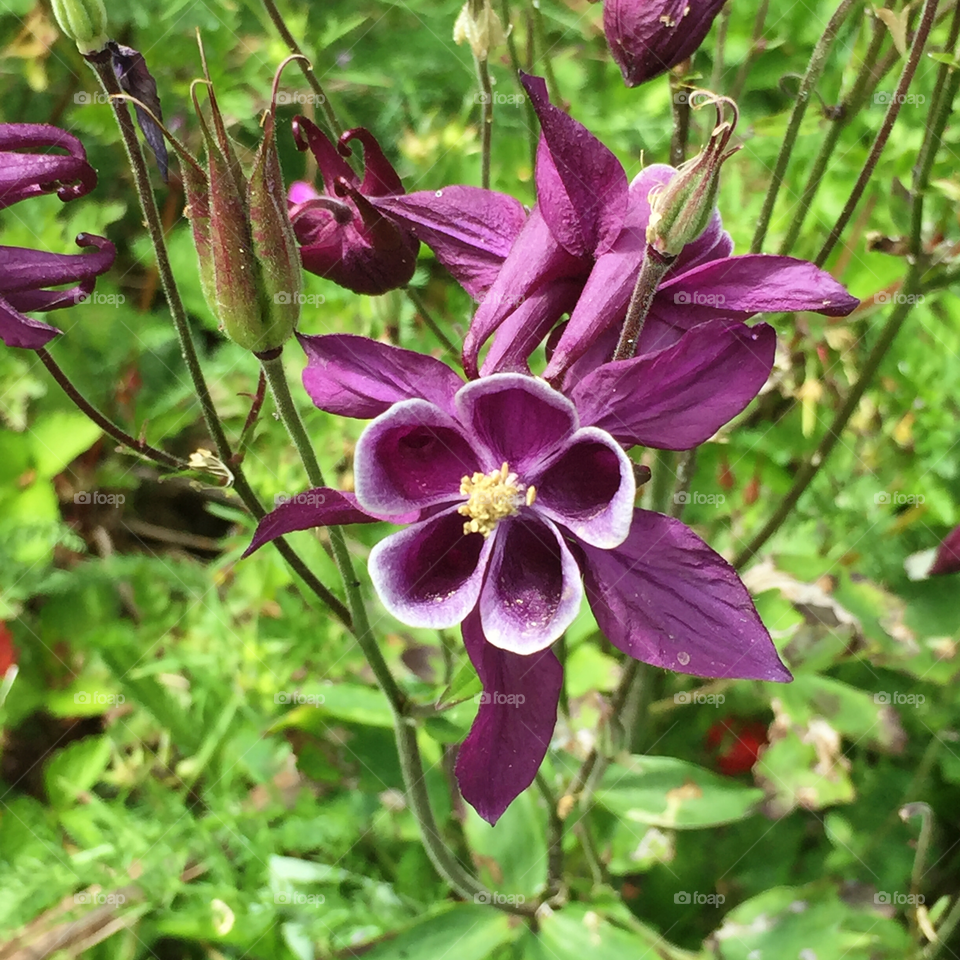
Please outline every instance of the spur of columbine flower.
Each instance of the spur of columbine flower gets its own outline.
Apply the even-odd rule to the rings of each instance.
[[[378,295],[407,284],[415,271],[419,241],[410,229],[375,208],[371,198],[404,194],[402,182],[371,133],[363,127],[346,131],[334,145],[314,123],[299,115],[293,122],[294,137],[300,150],[310,149],[317,163],[324,185],[324,194],[318,193],[311,184],[301,181],[292,184],[288,193],[289,213],[299,245],[304,269],[360,294]],[[353,139],[362,143],[364,151],[364,177],[362,183],[343,158],[351,155],[349,144]]]
[[[78,304],[93,291],[96,278],[111,267],[116,251],[107,239],[82,233],[77,239],[78,246],[96,248],[93,254],[59,254],[25,248],[0,246],[0,337],[7,346],[38,350],[61,332],[54,327],[23,314],[35,311],[48,311]],[[87,194],[96,184],[96,173],[87,161],[85,151],[79,140],[67,132],[46,124],[0,124],[0,209],[41,194],[56,192],[64,202]],[[49,289],[66,283],[77,284],[66,290]],[[56,148],[67,150],[66,154],[49,152]]]
[[[956,526],[941,543],[937,551],[933,564],[929,571],[929,576],[960,572],[960,526]]]
[[[536,170],[537,204],[519,226],[517,214],[501,193],[457,187],[377,200],[377,207],[407,222],[470,293],[482,300],[464,342],[463,363],[469,376],[513,370],[526,372],[528,358],[567,312],[571,318],[555,342],[545,378],[559,383],[570,366],[606,336],[604,360],[611,357],[647,246],[651,193],[664,190],[679,172],[663,163],[646,167],[630,184],[618,159],[580,123],[550,103],[542,78],[521,75],[542,127]],[[715,210],[700,236],[686,245],[667,272],[646,319],[638,350],[642,355],[677,341],[683,332],[708,319],[746,320],[758,313],[808,310],[832,316],[848,315],[859,302],[827,273],[805,261],[775,255],[732,255],[732,241]],[[449,204],[455,197],[463,225],[458,231],[450,223]],[[480,351],[492,336],[492,343],[481,366]],[[732,130],[724,132],[724,147]]]
[[[600,365],[561,392],[529,374],[504,372],[467,382],[435,358],[350,335],[299,336],[308,356],[303,385],[320,410],[351,417],[374,418],[358,440],[354,462],[355,494],[325,488],[282,505],[262,519],[247,554],[280,535],[317,526],[387,520],[409,526],[377,543],[368,561],[372,582],[385,608],[408,625],[443,629],[462,622],[466,648],[488,695],[460,752],[456,771],[464,798],[492,823],[534,778],[554,729],[562,670],[550,647],[577,616],[584,593],[608,639],[630,656],[669,669],[710,677],[790,679],[740,580],[729,565],[679,520],[634,508],[635,480],[625,449],[637,444],[664,449],[688,449],[705,441],[754,398],[772,368],[776,338],[770,326],[714,321],[701,324],[658,353]]]

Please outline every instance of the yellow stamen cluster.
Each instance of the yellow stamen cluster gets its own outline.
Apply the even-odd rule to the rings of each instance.
[[[493,531],[500,519],[517,514],[521,505],[532,506],[536,498],[536,489],[532,486],[526,487],[519,482],[515,473],[510,472],[508,464],[504,462],[501,468],[485,474],[479,472],[463,477],[460,487],[460,493],[469,497],[468,501],[457,509],[459,513],[469,518],[464,524],[464,534],[481,533],[486,539]]]

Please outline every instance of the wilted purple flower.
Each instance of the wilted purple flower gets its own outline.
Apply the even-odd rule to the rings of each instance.
[[[163,180],[167,181],[168,157],[163,132],[158,122],[162,123],[163,115],[156,82],[150,71],[142,54],[133,48],[110,41],[106,45],[111,57],[114,72],[121,89],[139,102],[134,104],[139,125],[146,141],[156,159]],[[141,103],[149,109],[144,109]]]
[[[464,342],[463,361],[468,377],[505,371],[528,371],[527,359],[567,312],[571,316],[556,345],[544,377],[558,383],[571,365],[607,334],[610,340],[598,362],[611,357],[646,248],[651,192],[664,187],[677,172],[662,163],[645,168],[630,184],[618,159],[580,123],[550,104],[543,79],[523,75],[522,80],[542,126],[536,173],[538,203],[517,230],[519,212],[505,202],[502,194],[461,187],[385,199],[376,205],[410,224],[471,294],[482,299]],[[685,246],[661,284],[643,330],[638,352],[649,352],[676,341],[685,331],[708,319],[746,320],[758,313],[806,310],[837,316],[849,314],[859,302],[826,272],[805,261],[773,255],[732,256],[732,241],[715,210],[701,237]],[[456,231],[453,203],[466,224],[461,234]],[[492,336],[492,343],[481,367],[480,350]]]
[[[290,216],[301,250],[302,263],[305,269],[359,294],[378,295],[407,284],[415,271],[419,242],[411,230],[373,207],[371,198],[404,194],[402,182],[371,133],[362,127],[344,132],[335,147],[318,127],[305,117],[298,116],[293,121],[294,135],[301,150],[310,148],[317,162],[324,185],[324,193],[319,195],[310,184],[299,182],[293,184],[288,195]],[[348,143],[357,139],[363,144],[365,170],[362,183],[343,158],[351,153]]]
[[[627,87],[634,87],[666,71],[691,56],[702,43],[725,0],[604,0],[604,27],[610,50],[622,73]]]
[[[7,346],[34,349],[42,347],[60,332],[55,327],[23,315],[27,312],[52,310],[75,305],[92,292],[96,278],[111,267],[116,251],[107,239],[82,233],[77,239],[78,246],[97,248],[93,255],[58,254],[18,247],[0,246],[0,337]],[[24,199],[56,191],[61,200],[66,201],[87,194],[96,185],[96,173],[87,161],[83,146],[77,138],[58,128],[43,124],[0,124],[0,210]],[[26,149],[64,148],[68,154],[20,152]],[[65,283],[77,284],[66,291],[47,289]]]
[[[409,625],[440,628],[462,623],[467,650],[489,695],[460,753],[457,770],[463,796],[491,823],[534,778],[552,735],[561,680],[560,665],[548,648],[576,618],[584,592],[606,637],[628,655],[659,666],[703,676],[789,680],[743,584],[729,565],[678,520],[634,508],[635,476],[623,449],[637,444],[664,449],[687,449],[703,442],[753,400],[772,368],[776,337],[770,326],[714,321],[699,325],[663,351],[594,368],[564,394],[526,373],[499,373],[467,383],[436,359],[349,335],[300,336],[309,358],[303,384],[319,409],[342,415],[375,418],[358,440],[355,461],[356,494],[324,489],[281,506],[261,521],[248,553],[276,536],[321,525],[384,520],[411,525],[378,543],[368,563],[374,585],[387,610]]]
[[[929,576],[960,572],[960,526],[957,526],[943,541],[939,547],[933,565],[929,571]]]

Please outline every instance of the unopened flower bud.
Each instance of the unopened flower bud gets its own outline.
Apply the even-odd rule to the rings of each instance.
[[[59,26],[64,35],[75,41],[81,54],[85,55],[103,50],[108,42],[107,32],[107,15],[102,0],[52,0],[53,13]]]
[[[740,148],[726,149],[736,125],[737,109],[733,101],[728,98],[705,95],[706,99],[695,108],[713,102],[717,111],[717,123],[704,150],[697,156],[680,166],[668,183],[650,193],[651,212],[646,233],[647,243],[663,256],[676,257],[686,245],[697,239],[707,226],[714,211],[721,165]],[[733,110],[733,121],[723,121],[722,108],[725,103]]]
[[[702,43],[725,0],[604,0],[604,30],[613,57],[620,68],[627,87],[633,87],[661,74],[690,57]]]
[[[467,0],[460,13],[454,26],[453,39],[459,45],[467,40],[477,60],[487,61],[489,51],[505,43],[506,36],[497,13],[493,10],[489,0]]]

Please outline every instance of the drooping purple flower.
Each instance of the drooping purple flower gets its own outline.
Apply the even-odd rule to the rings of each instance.
[[[614,59],[620,67],[626,86],[634,87],[663,73],[690,57],[702,43],[726,0],[604,0],[603,18],[607,41]]]
[[[571,317],[561,336],[555,336],[550,364],[543,375],[552,382],[560,382],[571,365],[606,335],[601,362],[612,355],[645,251],[651,191],[665,186],[677,172],[664,164],[648,166],[630,184],[617,157],[581,124],[550,103],[543,79],[524,75],[522,79],[543,129],[536,166],[537,204],[520,228],[502,194],[459,187],[387,199],[376,204],[410,225],[473,296],[482,299],[464,342],[463,366],[469,377],[505,371],[528,371],[528,358],[566,313]],[[649,352],[674,342],[687,330],[708,319],[746,320],[758,313],[809,310],[833,316],[847,315],[859,302],[827,273],[804,261],[772,255],[732,256],[733,243],[715,211],[701,237],[686,245],[665,277],[645,324],[638,352]],[[453,192],[470,225],[468,243],[446,225],[452,218],[447,203]],[[480,352],[489,339],[494,338],[481,365]],[[466,281],[464,263],[475,272]],[[485,258],[478,253],[477,245],[485,247]]]
[[[776,339],[770,326],[714,321],[698,325],[662,351],[599,366],[579,379],[568,395],[527,374],[506,371],[466,382],[438,360],[351,335],[300,336],[309,359],[303,382],[317,407],[339,415],[375,418],[358,440],[355,459],[356,495],[327,489],[282,505],[261,521],[248,553],[281,534],[325,524],[385,520],[411,525],[379,542],[368,563],[374,585],[385,607],[406,624],[440,628],[462,623],[465,645],[488,694],[459,757],[457,772],[464,797],[491,823],[533,779],[553,734],[561,669],[549,648],[577,616],[584,592],[609,639],[629,655],[659,666],[703,676],[789,680],[743,584],[729,565],[678,520],[634,508],[635,479],[624,449],[637,444],[667,449],[687,449],[705,441],[750,402],[770,374]]]
[[[410,229],[375,207],[371,199],[404,194],[402,182],[371,133],[362,127],[345,131],[335,147],[319,128],[304,116],[294,118],[294,134],[300,150],[311,149],[325,186],[321,195],[309,184],[298,182],[292,185],[288,195],[290,216],[301,251],[302,262],[305,269],[359,294],[378,295],[407,284],[415,271],[419,241]],[[343,158],[351,154],[348,144],[352,139],[363,143],[365,171],[362,183]]]
[[[960,526],[957,526],[942,542],[938,548],[934,562],[929,571],[929,576],[960,572]]]
[[[79,304],[93,291],[96,278],[111,267],[116,251],[107,239],[82,233],[77,239],[78,246],[96,248],[93,254],[58,254],[18,247],[0,246],[0,337],[7,346],[38,350],[61,332],[54,327],[23,314],[30,312],[54,310]],[[24,199],[55,191],[63,202],[87,194],[96,185],[96,173],[87,161],[83,146],[74,136],[58,128],[43,124],[0,124],[0,210]],[[47,150],[65,148],[67,154],[21,152],[27,150]],[[49,289],[66,283],[76,284],[67,290]]]

